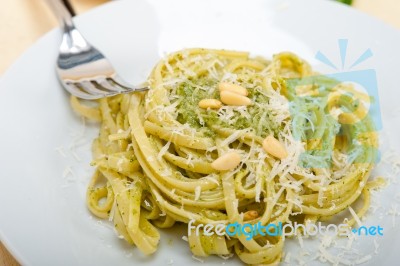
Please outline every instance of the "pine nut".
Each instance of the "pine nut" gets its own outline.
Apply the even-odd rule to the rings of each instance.
[[[243,214],[243,220],[246,221],[256,219],[258,216],[258,212],[255,210],[251,210],[246,212]]]
[[[248,97],[237,94],[230,91],[221,91],[220,94],[221,101],[225,104],[229,105],[238,106],[246,106],[251,104],[252,102]]]
[[[215,170],[224,171],[230,170],[235,168],[240,164],[241,160],[241,159],[240,155],[236,152],[229,152],[216,159],[211,165]]]
[[[247,89],[239,85],[238,85],[231,83],[226,82],[222,82],[220,83],[219,84],[219,90],[222,91],[228,91],[239,94],[247,97],[248,93]]]
[[[202,99],[198,104],[199,107],[205,109],[210,108],[214,109],[218,109],[222,107],[222,103],[218,100],[214,99]]]
[[[265,151],[277,158],[282,159],[286,158],[288,154],[284,146],[275,138],[271,135],[267,137],[266,137],[263,142],[262,145]]]

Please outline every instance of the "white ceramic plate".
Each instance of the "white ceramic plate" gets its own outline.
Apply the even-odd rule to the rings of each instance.
[[[148,265],[164,265],[170,263],[177,265],[196,263],[192,258],[187,244],[180,239],[185,231],[168,231],[163,233],[158,252],[153,257],[145,257],[135,248],[129,247],[114,234],[111,225],[92,217],[85,207],[85,189],[93,169],[89,168],[90,156],[90,143],[97,131],[96,125],[88,124],[84,127],[78,117],[72,112],[68,102],[68,96],[59,85],[55,73],[54,66],[60,40],[60,30],[53,30],[37,42],[11,67],[1,80],[0,103],[0,238],[23,265],[136,265],[142,263]],[[315,68],[327,73],[336,73],[313,58],[316,52],[321,51],[329,57],[335,65],[341,65],[337,40],[343,38],[349,39],[346,67],[369,47],[375,55],[352,70],[376,69],[383,117],[383,155],[391,148],[400,153],[400,137],[398,65],[400,61],[400,35],[398,31],[350,8],[328,1],[317,0],[297,1],[255,1],[209,0],[198,1],[176,0],[164,1],[142,0],[137,1],[117,1],[107,4],[76,18],[76,23],[87,38],[109,57],[123,77],[134,84],[144,81],[152,67],[164,53],[188,47],[205,47],[243,50],[269,57],[275,52],[286,50],[295,52],[312,63]],[[374,214],[371,210],[366,220],[367,224],[379,224],[384,227],[384,236],[364,239],[352,245],[361,253],[356,260],[370,254],[372,258],[368,264],[396,265],[400,258],[398,250],[400,233],[397,221],[398,187],[394,181],[392,184],[376,196],[381,205]],[[318,238],[306,242],[306,252],[300,248],[297,240],[288,241],[287,251],[293,254],[289,264],[298,264],[299,257],[307,263],[319,253],[307,242],[320,243]],[[376,173],[389,177],[397,168],[390,169],[381,164]],[[206,259],[207,263],[218,265],[226,261],[217,257]],[[230,259],[227,264],[240,264],[239,259]],[[377,255],[374,242],[379,244]],[[319,264],[323,262],[317,260],[310,264]]]

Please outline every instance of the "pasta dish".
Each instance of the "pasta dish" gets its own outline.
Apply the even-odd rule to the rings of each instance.
[[[144,93],[123,94],[98,100],[96,107],[87,106],[72,96],[71,101],[73,109],[85,117],[100,122],[100,131],[92,146],[93,158],[92,164],[96,169],[87,191],[87,206],[95,216],[112,221],[119,235],[147,255],[156,252],[160,237],[158,228],[168,228],[177,223],[212,224],[285,224],[292,223],[311,224],[328,221],[350,210],[351,215],[343,221],[350,227],[366,214],[370,199],[369,190],[377,186],[380,180],[367,181],[375,161],[378,138],[368,113],[368,96],[352,86],[318,75],[308,63],[294,54],[287,52],[277,54],[270,60],[259,57],[251,57],[247,52],[201,49],[186,49],[168,55],[155,66],[149,78],[150,90]],[[206,235],[202,229],[189,235],[187,244],[194,255],[200,256],[236,254],[245,264],[276,264],[281,261],[285,238],[279,235],[257,235],[250,239],[243,235],[228,236]],[[362,207],[352,205],[359,199]]]

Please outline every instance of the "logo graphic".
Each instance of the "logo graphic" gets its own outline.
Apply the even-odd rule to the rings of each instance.
[[[293,134],[296,139],[306,143],[306,150],[300,157],[299,164],[306,168],[330,168],[332,159],[335,142],[340,142],[348,157],[348,163],[376,163],[379,159],[379,152],[377,148],[377,131],[382,129],[376,73],[374,69],[358,70],[350,70],[368,59],[374,54],[368,49],[360,55],[356,61],[351,64],[347,71],[345,71],[348,40],[343,38],[338,40],[341,63],[341,70],[328,59],[322,52],[318,51],[315,58],[338,72],[331,74],[288,79],[286,84],[293,124]]]
[[[199,236],[201,231],[204,236],[210,236],[215,234],[219,236],[224,236],[226,235],[231,237],[244,235],[247,241],[258,235],[265,236],[281,236],[284,238],[290,236],[302,235],[305,236],[327,235],[334,236],[349,236],[352,234],[356,235],[375,236],[383,236],[383,229],[380,225],[374,226],[362,226],[357,229],[352,229],[346,224],[330,224],[324,225],[320,222],[315,224],[311,223],[304,225],[296,222],[283,224],[280,222],[276,224],[275,223],[271,223],[264,226],[259,222],[255,224],[246,223],[242,224],[237,222],[225,225],[223,224],[200,224],[194,225],[195,220],[190,220],[188,224],[188,236],[195,235]]]

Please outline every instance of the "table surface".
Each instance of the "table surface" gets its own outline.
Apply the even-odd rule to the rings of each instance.
[[[2,0],[2,4],[3,8],[0,9],[0,49],[1,53],[0,68],[0,75],[31,45],[45,33],[57,26],[57,22],[46,5],[45,0]],[[354,0],[353,7],[380,19],[393,26],[400,29],[400,0]],[[76,10],[78,14],[83,12],[103,3],[108,2],[108,0],[71,0],[72,4]],[[0,266],[10,266],[19,265],[19,264],[0,242]]]

